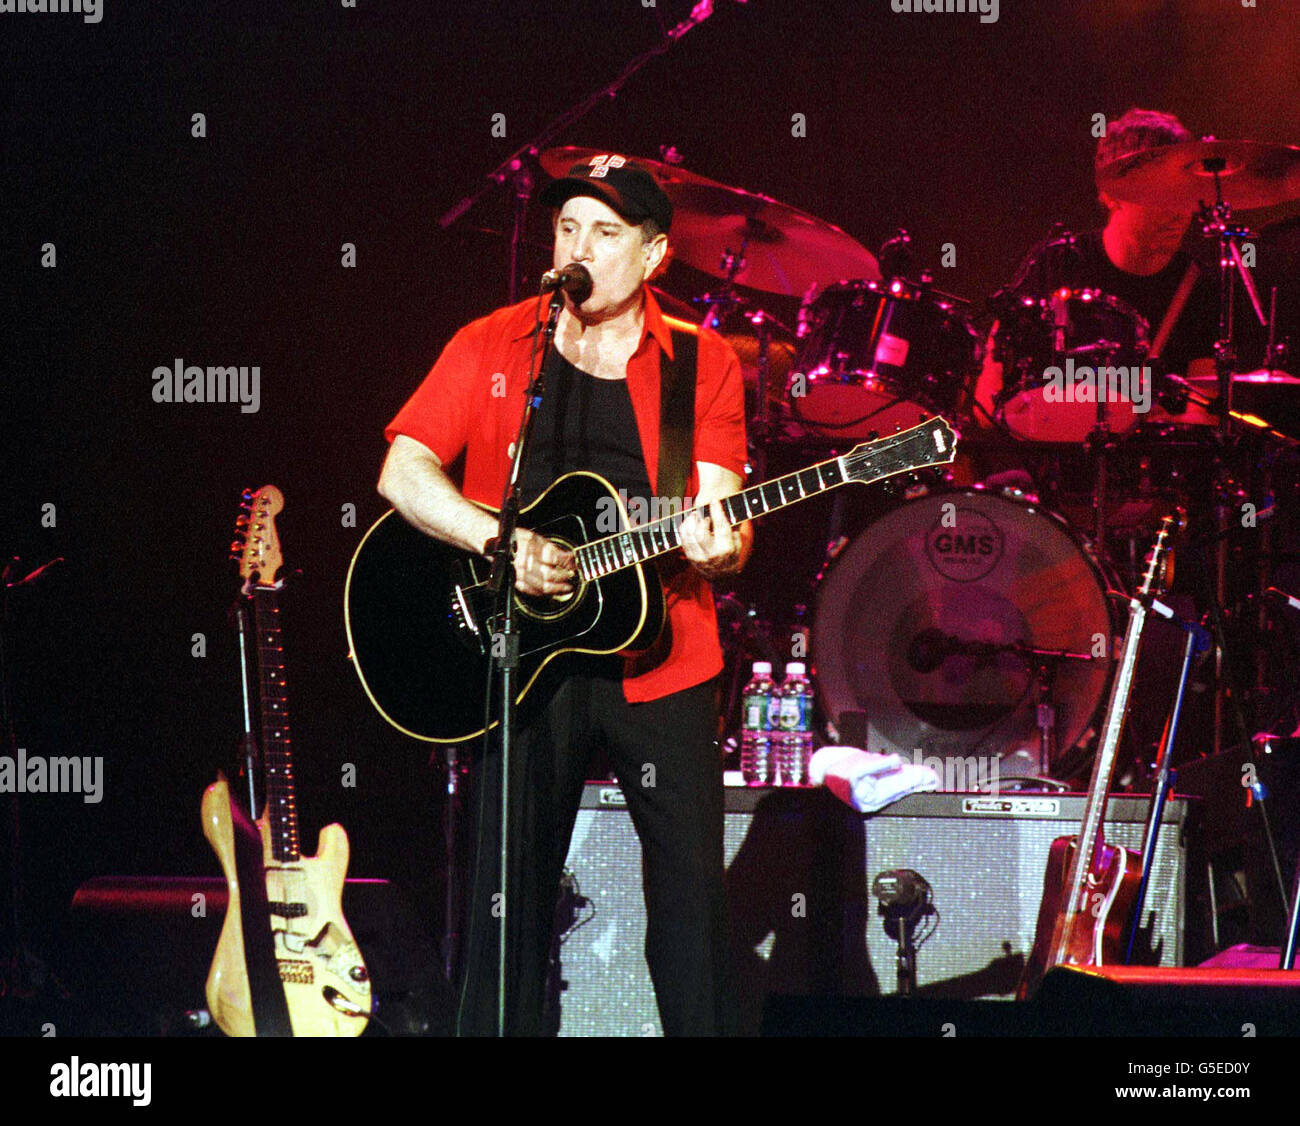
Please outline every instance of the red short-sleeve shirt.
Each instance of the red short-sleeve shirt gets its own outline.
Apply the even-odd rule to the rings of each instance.
[[[464,327],[448,343],[424,381],[384,431],[389,442],[399,433],[421,442],[447,466],[464,454],[462,491],[469,500],[495,507],[501,503],[523,410],[538,301],[532,298],[492,313]],[[652,293],[646,291],[644,328],[639,345],[627,364],[627,379],[649,481],[657,480],[660,394],[660,351],[673,358],[670,327],[698,332],[698,350],[693,460],[717,464],[743,477],[746,459],[743,383],[739,362],[731,347],[713,331],[664,317]],[[670,641],[666,654],[655,650],[650,668],[645,658],[625,664],[624,691],[629,702],[652,700],[699,683],[716,674],[723,667],[711,586],[693,567],[676,572],[665,586]],[[691,497],[698,491],[698,473],[692,464],[687,487]]]

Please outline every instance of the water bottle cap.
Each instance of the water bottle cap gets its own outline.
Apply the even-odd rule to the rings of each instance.
[[[806,675],[806,664],[803,662],[790,662],[786,664],[786,675]]]
[[[772,662],[758,661],[753,663],[752,669],[754,674],[770,674],[772,671]]]

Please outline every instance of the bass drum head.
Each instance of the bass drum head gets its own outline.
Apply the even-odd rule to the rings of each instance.
[[[1105,577],[1064,522],[1035,504],[974,488],[933,493],[900,505],[864,530],[836,561],[819,590],[812,639],[818,687],[827,716],[836,721],[845,710],[866,712],[869,750],[915,757],[981,756],[980,778],[988,778],[996,759],[1000,777],[1039,774],[1039,732],[1036,722],[1036,667],[1031,659],[1016,653],[959,653],[957,645],[1016,645],[1086,654],[1104,651],[1099,659],[1055,661],[1054,700],[1058,757],[1086,736],[1102,704],[1112,663],[1112,620]]]

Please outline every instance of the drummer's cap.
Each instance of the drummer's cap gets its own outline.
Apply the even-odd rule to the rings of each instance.
[[[603,154],[572,166],[566,177],[552,181],[540,192],[539,199],[544,206],[559,207],[574,196],[585,195],[601,199],[630,223],[640,223],[650,218],[665,233],[670,229],[673,212],[672,204],[653,175],[643,167],[618,154]]]
[[[1176,116],[1163,112],[1132,107],[1119,118],[1106,123],[1105,133],[1099,138],[1095,158],[1095,171],[1099,178],[1102,169],[1113,162],[1138,152],[1154,150],[1170,145],[1196,140]]]

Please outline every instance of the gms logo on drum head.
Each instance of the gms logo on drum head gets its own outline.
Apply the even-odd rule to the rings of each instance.
[[[994,521],[977,510],[945,504],[939,519],[926,534],[926,552],[932,566],[944,577],[956,582],[972,582],[983,578],[993,571],[1003,555],[1004,543],[1002,532]]]

